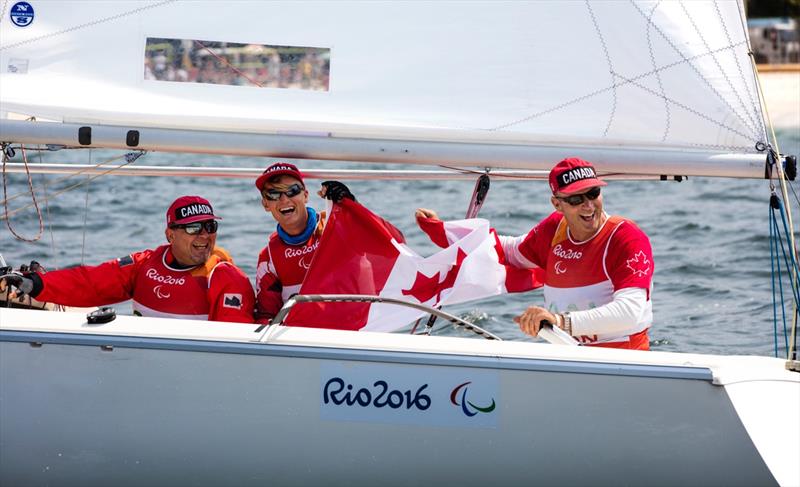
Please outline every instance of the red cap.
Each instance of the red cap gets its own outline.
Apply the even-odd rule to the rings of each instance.
[[[595,169],[592,164],[579,158],[568,158],[561,161],[552,168],[549,174],[549,183],[553,194],[560,193],[570,195],[594,187],[608,185],[605,182],[597,178]]]
[[[222,219],[214,215],[212,206],[209,201],[199,196],[181,196],[172,203],[166,213],[167,222],[167,226],[178,224],[185,224],[212,219]]]
[[[272,178],[281,175],[289,175],[299,180],[304,186],[304,183],[302,175],[296,166],[292,164],[283,162],[278,162],[268,167],[257,179],[255,183],[256,187],[261,191],[265,183]]]

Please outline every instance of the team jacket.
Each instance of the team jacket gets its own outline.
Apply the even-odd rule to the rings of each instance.
[[[234,265],[232,260],[224,249],[216,247],[204,265],[189,269],[177,269],[169,265],[173,258],[168,244],[153,250],[146,250],[95,266],[83,266],[39,274],[43,288],[36,296],[37,300],[71,306],[98,306],[132,299],[134,312],[143,316],[253,323],[254,294],[247,276]]]
[[[321,213],[315,232],[303,245],[290,245],[283,242],[275,231],[271,234],[267,244],[261,251],[258,258],[256,281],[256,322],[266,323],[277,314],[284,302],[299,291],[320,241],[325,222],[325,214]]]
[[[634,327],[622,334],[618,332],[575,337],[582,343],[588,345],[601,345],[625,348],[646,348],[648,343],[647,330],[652,325],[652,303],[650,299],[654,266],[649,238],[631,221],[614,216],[608,218],[596,235],[583,242],[573,242],[568,235],[566,222],[560,213],[554,212],[534,228],[520,244],[518,250],[524,258],[546,270],[544,290],[545,306],[553,312],[577,311],[590,309],[610,303],[613,299],[613,293],[624,288],[641,288],[647,290],[647,306]]]

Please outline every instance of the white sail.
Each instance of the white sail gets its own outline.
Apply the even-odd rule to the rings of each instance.
[[[628,168],[613,165],[619,160],[636,160],[647,174],[666,161],[742,164],[750,175],[763,174],[764,155],[754,148],[767,140],[741,7],[738,2],[666,2],[644,1],[573,2],[248,2],[161,1],[69,2],[32,1],[36,17],[27,27],[15,26],[5,15],[0,24],[0,110],[75,124],[102,124],[133,128],[168,128],[266,135],[316,135],[331,139],[373,139],[397,141],[484,144],[480,157],[485,165],[545,169],[559,153],[597,151],[596,163],[606,171]],[[327,53],[330,65],[327,91],[152,80],[145,75],[145,53],[149,38],[236,43],[248,46],[297,46],[318,48]],[[305,155],[317,157],[439,163],[435,157],[392,156],[368,155],[327,147]],[[544,148],[542,152],[489,156],[493,145]],[[473,166],[468,148],[452,157]],[[141,147],[177,150],[185,147],[149,146],[144,135]],[[255,153],[270,154],[263,140]],[[284,147],[272,153],[288,154],[293,151]]]

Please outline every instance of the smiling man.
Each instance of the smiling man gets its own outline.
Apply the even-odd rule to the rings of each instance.
[[[256,279],[256,322],[266,323],[275,316],[287,299],[298,292],[305,277],[319,243],[325,223],[325,214],[316,212],[313,208],[307,207],[308,194],[302,175],[295,165],[281,162],[269,166],[257,179],[255,185],[261,193],[263,207],[277,222],[276,231],[269,236],[268,243],[259,254]],[[319,195],[336,203],[345,198],[356,200],[346,185],[337,181],[324,181]]]
[[[654,267],[650,242],[642,230],[631,221],[618,216],[609,216],[604,212],[602,188],[607,183],[597,178],[593,165],[577,157],[560,161],[550,172],[551,203],[555,210],[524,237],[501,237],[505,254],[514,265],[527,268],[538,266],[546,270],[544,290],[545,307],[531,306],[515,319],[524,333],[537,337],[543,319],[555,324],[586,345],[649,350],[648,330],[652,322],[651,290]]]
[[[95,266],[83,266],[44,273],[14,274],[0,277],[0,288],[11,285],[17,288],[17,294],[26,293],[40,301],[79,307],[106,305],[132,299],[134,314],[143,316],[253,323],[254,293],[247,276],[234,265],[231,258],[225,250],[215,245],[219,219],[208,201],[200,196],[182,196],[174,201],[167,211],[165,237],[169,243],[152,250],[145,250]]]
[[[650,241],[634,222],[618,216],[609,216],[604,212],[602,189],[607,183],[599,179],[592,164],[579,158],[568,158],[555,165],[548,176],[552,194],[550,201],[555,210],[527,234],[518,237],[498,236],[508,264],[521,268],[545,268],[544,287],[544,307],[530,306],[521,315],[514,318],[523,333],[536,337],[544,320],[554,324],[570,334],[583,345],[649,350],[648,330],[652,322],[651,290],[654,266]],[[417,210],[417,218],[439,218],[434,211],[422,208]]]

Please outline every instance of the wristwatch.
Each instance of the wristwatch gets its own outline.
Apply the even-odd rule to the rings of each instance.
[[[562,319],[562,328],[565,332],[571,336],[572,334],[572,327],[571,318],[569,312],[565,312],[560,314],[560,315]]]

